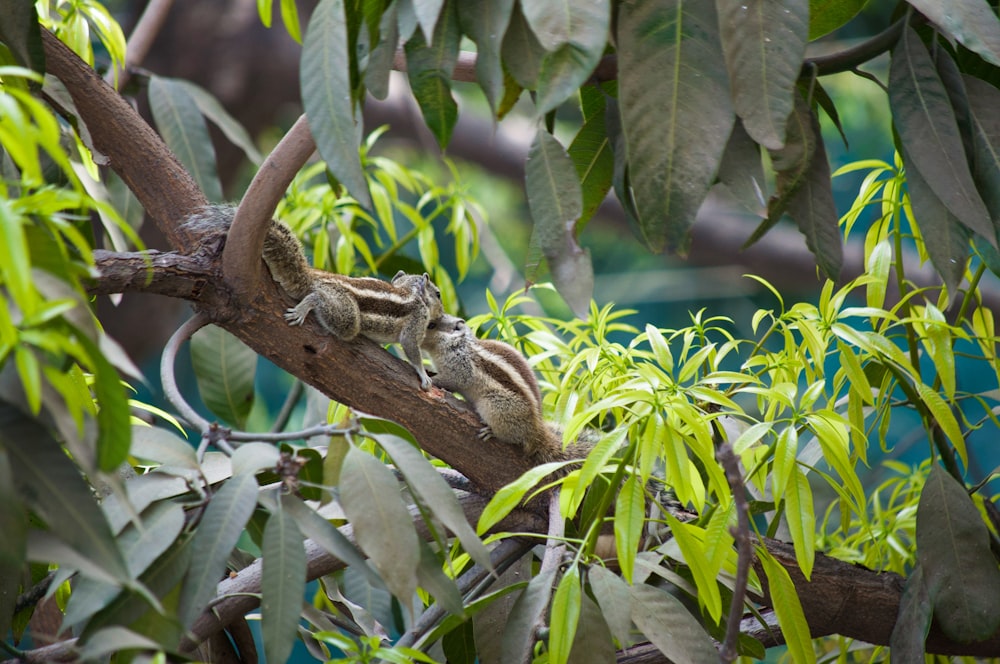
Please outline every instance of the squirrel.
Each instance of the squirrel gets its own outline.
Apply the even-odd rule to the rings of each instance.
[[[544,420],[540,390],[534,372],[523,355],[510,345],[499,341],[478,339],[461,318],[449,314],[430,321],[421,346],[431,359],[437,372],[433,380],[436,386],[461,394],[474,408],[485,425],[480,432],[481,439],[495,438],[504,443],[522,446],[530,459],[541,462],[564,459],[560,434]]]
[[[301,243],[288,226],[276,220],[272,220],[264,242],[263,257],[273,279],[299,304],[287,310],[284,316],[289,325],[301,325],[311,311],[324,329],[339,340],[350,341],[360,334],[380,344],[400,343],[407,359],[417,372],[422,390],[429,390],[432,385],[423,365],[420,346],[429,322],[443,315],[440,293],[427,274],[415,275],[398,272],[390,282],[368,277],[357,278],[315,269],[308,264]],[[201,229],[228,231],[237,210],[231,206],[208,206],[187,220],[186,224]]]

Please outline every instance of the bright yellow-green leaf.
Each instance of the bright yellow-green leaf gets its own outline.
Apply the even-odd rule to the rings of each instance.
[[[555,592],[552,603],[550,620],[549,661],[555,664],[561,664],[568,661],[581,612],[581,594],[580,571],[578,566],[574,563],[564,574]]]
[[[793,542],[797,561],[806,579],[810,578],[815,556],[815,515],[813,509],[812,492],[805,474],[795,466],[783,496],[786,506],[785,515]]]
[[[782,632],[785,636],[791,660],[798,664],[814,664],[816,660],[811,639],[808,623],[805,618],[797,591],[787,571],[762,547],[758,547],[757,554],[768,580],[768,589]]]
[[[642,485],[634,475],[629,475],[624,484],[615,505],[614,532],[619,564],[624,578],[630,583],[632,582],[635,559],[642,534],[644,519],[644,494]]]
[[[706,555],[703,530],[696,526],[682,523],[669,513],[663,515],[671,529],[685,562],[691,570],[698,590],[697,597],[699,605],[703,607],[715,623],[721,619],[722,611],[722,602],[718,584],[716,578],[719,570],[714,568]],[[693,531],[699,531],[696,536]]]
[[[928,409],[935,422],[945,434],[955,449],[962,461],[963,465],[968,466],[968,461],[966,444],[957,420],[948,403],[942,398],[940,394],[922,383],[917,382],[916,387],[921,399]]]

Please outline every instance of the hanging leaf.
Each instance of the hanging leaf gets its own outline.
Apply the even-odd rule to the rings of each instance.
[[[925,643],[932,621],[933,609],[925,582],[922,568],[918,563],[912,571],[906,581],[900,602],[898,615],[890,637],[890,645],[893,661],[908,662],[924,660]]]
[[[221,185],[216,168],[216,156],[204,117],[185,86],[177,80],[152,75],[149,84],[149,102],[154,120],[164,140],[198,184],[210,202],[221,202],[223,198]]]
[[[601,614],[611,632],[621,648],[626,648],[630,646],[633,640],[631,636],[632,627],[630,586],[617,575],[598,565],[593,565],[588,570],[588,578],[593,594],[600,606]]]
[[[1000,21],[990,4],[981,0],[950,0],[946,4],[933,0],[908,0],[909,3],[950,36],[994,65],[1000,66]]]
[[[534,648],[536,630],[539,625],[552,593],[552,586],[555,576],[556,569],[549,569],[534,576],[515,602],[503,633],[501,662],[508,663],[530,661],[530,656]]]
[[[678,2],[674,0],[632,1],[622,3],[618,15],[618,33],[629,37],[618,42],[619,97],[632,188],[643,236],[650,249],[686,252],[690,242],[688,230],[717,173],[734,118],[718,32],[715,2]]]
[[[562,40],[543,57],[539,75],[536,102],[537,114],[541,116],[556,108],[579,89],[592,75],[604,52],[608,41],[610,22],[610,3],[606,0],[594,0],[590,2],[576,2],[570,0],[561,2],[529,2],[523,4],[529,21],[542,44],[546,44],[530,15],[540,8],[554,9],[546,19],[550,27],[556,28],[557,39]]]
[[[808,40],[812,41],[841,27],[847,23],[858,14],[865,5],[868,0],[809,0],[809,31]]]
[[[638,545],[643,533],[645,510],[644,492],[641,481],[633,474],[629,474],[620,492],[615,505],[614,527],[615,541],[619,564],[624,578],[628,582],[632,582],[635,558],[638,552]]]
[[[18,64],[31,69],[41,74],[45,73],[45,57],[40,30],[41,26],[34,1],[29,0],[1,0],[0,5],[0,13],[5,17],[0,23],[0,41],[10,50]]]
[[[972,132],[973,152],[973,177],[993,221],[994,233],[987,238],[994,247],[996,246],[996,235],[1000,230],[1000,117],[995,111],[1000,105],[1000,90],[985,81],[965,74],[962,78],[966,88]]]
[[[203,88],[188,81],[177,79],[172,82],[181,87],[195,104],[200,112],[217,127],[225,135],[227,139],[242,150],[253,164],[258,165],[262,162],[262,157],[253,140],[240,122],[230,114],[212,94]],[[283,0],[282,5],[287,4]]]
[[[452,95],[450,80],[458,57],[460,34],[455,2],[448,2],[442,10],[433,35],[433,40],[428,44],[420,33],[414,36],[405,44],[408,78],[412,92],[420,107],[425,121],[443,151],[448,146],[457,118],[457,105]]]
[[[935,462],[932,467],[920,496],[917,510],[916,531],[917,555],[934,608],[934,617],[945,634],[956,641],[964,643],[986,639],[1000,627],[1000,605],[995,601],[1000,595],[1000,570],[990,550],[988,529],[974,503],[962,485]]]
[[[584,86],[580,91],[584,116],[584,122],[568,149],[568,153],[576,169],[577,176],[581,186],[582,206],[576,225],[578,232],[589,221],[605,198],[612,184],[614,169],[614,153],[606,130],[605,101],[606,93],[594,86]]]
[[[577,632],[580,618],[582,597],[579,565],[573,564],[563,575],[556,590],[552,602],[549,624],[549,661],[559,664],[569,661],[570,652]]]
[[[413,9],[418,23],[422,30],[424,37],[428,43],[433,44],[435,39],[433,39],[435,27],[439,23],[444,5],[446,0],[413,0]]]
[[[804,577],[809,581],[815,558],[815,513],[813,509],[813,495],[806,476],[796,465],[792,471],[792,475],[788,482],[784,493],[785,507],[785,515],[793,543],[797,561]]]
[[[350,77],[349,40],[343,0],[321,0],[312,13],[303,46],[300,68],[300,84],[303,104],[317,148],[330,171],[362,206],[370,207],[371,199],[359,155],[361,133],[360,120],[356,117]]]
[[[507,31],[504,36],[501,51],[503,64],[520,87],[529,90],[534,90],[537,84],[542,61],[547,51],[539,42],[522,13],[520,2],[514,8]]]
[[[698,621],[684,606],[681,602],[665,590],[645,584],[639,584],[630,587],[631,595],[632,619],[641,632],[671,661],[692,664],[706,664],[718,662],[718,654],[710,637]]]
[[[732,88],[734,108],[748,134],[758,143],[771,150],[783,147],[786,121],[795,103],[795,88],[805,54],[809,20],[809,6],[798,0],[720,0],[717,4],[721,29],[721,41]]]
[[[0,511],[0,532],[4,533],[4,537],[0,538],[0,633],[6,634],[10,628],[20,585],[19,573],[23,570],[26,559],[26,536],[28,524],[27,513],[15,491],[13,468],[6,450],[0,445],[0,505],[5,506]]]
[[[297,637],[297,629],[306,583],[306,558],[302,535],[290,515],[286,514],[282,504],[282,497],[278,494],[276,509],[270,512],[264,531],[262,547],[261,610],[261,629],[267,662],[284,663],[288,658]]]
[[[931,57],[916,31],[907,26],[892,53],[889,83],[889,100],[895,126],[905,150],[904,159],[909,171],[918,171],[921,178],[954,216],[972,230],[986,229],[985,238],[993,231],[987,210],[975,187],[956,119],[947,91],[941,80]]]
[[[548,262],[556,288],[577,316],[586,318],[593,292],[593,272],[589,251],[580,247],[576,240],[576,223],[582,211],[582,195],[580,183],[573,163],[559,141],[541,127],[529,151],[526,169],[526,185],[528,201],[534,224],[531,243],[538,246]]]
[[[767,583],[767,593],[775,610],[781,630],[787,640],[788,650],[793,662],[805,664],[815,664],[816,658],[809,629],[796,589],[787,571],[764,548],[757,548],[758,559],[765,572]]]
[[[455,616],[464,616],[463,600],[455,580],[446,574],[442,566],[442,562],[438,556],[426,542],[419,541],[421,556],[417,571],[418,580],[422,589],[431,594],[440,605],[449,613]]]
[[[605,664],[616,661],[616,652],[611,633],[600,608],[585,592],[581,597],[580,615],[568,661],[578,664]]]
[[[504,90],[501,56],[501,47],[510,21],[514,6],[514,0],[463,0],[457,3],[458,20],[462,32],[476,43],[476,79],[483,90],[492,112],[496,116]]]
[[[257,362],[256,353],[230,333],[216,326],[206,326],[193,335],[190,345],[192,362],[200,393],[205,404],[217,417],[243,430],[253,404],[255,374]]]
[[[371,95],[380,100],[385,100],[388,95],[390,75],[399,39],[397,14],[398,10],[398,3],[393,3],[383,12],[378,25],[378,38],[370,53],[364,75],[365,86]]]
[[[188,570],[183,586],[179,602],[178,616],[185,627],[190,627],[215,595],[218,582],[222,579],[226,566],[226,562],[257,503],[258,484],[252,474],[233,475],[212,497],[199,523],[191,544],[193,560],[199,561]]]
[[[420,558],[419,546],[411,515],[400,497],[399,484],[391,472],[375,458],[355,447],[351,447],[344,460],[341,476],[340,502],[353,528],[357,544],[369,557],[390,591],[405,604],[409,602],[417,586],[416,571]]]
[[[719,182],[732,197],[747,211],[763,219],[767,214],[764,198],[764,189],[766,185],[759,146],[747,133],[739,120],[734,126],[721,161],[718,176]]]

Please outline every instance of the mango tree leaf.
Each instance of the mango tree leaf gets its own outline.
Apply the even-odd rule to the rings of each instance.
[[[656,252],[665,248],[685,253],[690,242],[688,230],[717,173],[735,116],[731,105],[728,78],[721,55],[715,2],[686,3],[673,0],[623,1],[618,14],[618,34],[630,36],[618,42],[619,92],[630,179],[643,236],[648,246]]]
[[[586,316],[593,293],[593,272],[589,251],[580,247],[576,240],[576,223],[582,211],[582,195],[580,183],[573,163],[559,141],[541,127],[529,151],[526,169],[526,187],[529,206],[534,222],[531,243],[539,247],[547,260],[556,288],[576,314],[581,317]]]
[[[578,664],[603,664],[616,661],[616,653],[611,632],[600,607],[584,592],[581,597],[580,615],[568,661]]]
[[[204,117],[186,88],[178,80],[152,75],[149,84],[149,102],[154,120],[164,140],[195,180],[210,202],[220,202],[223,198],[221,185],[216,168],[216,156]]]
[[[376,440],[391,457],[395,465],[403,474],[409,487],[445,526],[454,533],[472,559],[487,570],[493,570],[489,552],[469,523],[454,493],[447,483],[417,448],[402,438],[388,434],[374,436]]]
[[[515,602],[503,633],[501,662],[520,662],[529,661],[534,647],[536,630],[549,603],[556,569],[549,569],[534,576]]]
[[[536,101],[537,113],[543,115],[556,108],[579,88],[592,74],[600,60],[608,41],[610,21],[610,3],[606,0],[595,0],[591,2],[577,2],[573,0],[561,0],[557,2],[530,2],[522,4],[528,14],[540,8],[556,9],[552,17],[559,26],[557,31],[561,39],[564,34],[566,38],[543,56],[539,75]],[[544,46],[546,42],[535,28],[535,32]],[[535,24],[529,15],[528,19],[534,29]]]
[[[612,184],[614,169],[614,153],[607,134],[605,110],[605,93],[594,86],[586,86],[580,89],[584,122],[574,138],[568,150],[569,157],[573,161],[581,187],[582,207],[576,225],[577,229],[582,228],[591,218],[605,198]]]
[[[813,495],[806,476],[798,467],[794,467],[784,493],[785,507],[785,515],[793,543],[797,561],[807,581],[810,577],[815,558],[815,514],[813,508]]]
[[[644,493],[641,481],[633,474],[629,474],[620,492],[615,505],[614,527],[615,541],[619,564],[626,581],[632,582],[635,557],[638,551],[638,545],[643,532],[645,510]]]
[[[733,93],[733,105],[747,132],[756,142],[769,149],[778,149],[783,146],[786,121],[795,103],[795,88],[805,53],[809,19],[809,6],[798,0],[721,0],[716,3],[719,13],[722,45]]]
[[[521,3],[518,3],[513,10],[507,30],[504,36],[501,51],[503,63],[519,86],[525,89],[534,90],[537,84],[542,61],[547,51],[539,42],[524,16],[522,12]]]
[[[131,455],[141,460],[152,461],[166,468],[174,468],[197,471],[199,467],[194,447],[174,433],[163,428],[139,425],[132,425],[132,436]]]
[[[477,651],[474,636],[474,622],[469,620],[462,623],[456,628],[444,634],[441,640],[442,651],[448,664],[477,664]],[[484,664],[486,660],[479,660]]]
[[[20,580],[19,576],[26,559],[26,538],[28,523],[28,515],[16,493],[12,467],[7,451],[0,445],[0,505],[4,505],[0,512],[0,532],[4,533],[4,537],[0,538],[0,633],[7,634],[19,592]]]
[[[445,0],[412,0],[413,9],[418,22],[428,43],[433,43],[433,38],[435,26],[439,23],[440,17]]]
[[[406,605],[410,601],[417,585],[416,571],[420,558],[418,539],[412,521],[412,517],[399,495],[399,484],[391,472],[375,458],[355,447],[351,447],[344,460],[341,476],[340,502],[353,528],[357,544],[370,558],[390,591]]]
[[[371,207],[371,197],[361,164],[359,151],[361,135],[360,119],[355,115],[355,105],[351,94],[349,40],[343,0],[322,0],[312,13],[303,46],[300,68],[300,82],[303,104],[317,148],[332,174],[345,186],[350,194],[364,207]]]
[[[271,512],[264,530],[262,549],[263,558],[261,588],[261,629],[267,662],[286,662],[297,638],[297,629],[306,583],[306,559],[303,538],[292,517],[285,512],[279,494],[276,509]]]
[[[940,78],[930,55],[914,29],[907,26],[892,53],[889,83],[889,99],[894,123],[902,144],[906,147],[904,159],[909,171],[916,171],[949,211],[969,228],[989,237],[992,232],[992,224],[985,206],[975,187],[953,109],[946,89]]]
[[[451,93],[450,81],[458,56],[460,34],[455,3],[450,1],[442,10],[433,35],[433,39],[429,44],[420,33],[411,38],[405,45],[408,78],[412,92],[420,107],[425,121],[443,151],[448,144],[457,118],[457,105]]]
[[[549,623],[549,661],[560,664],[568,661],[580,620],[582,592],[579,565],[573,564],[562,576],[553,598]]]
[[[193,559],[198,561],[187,573],[181,593],[178,615],[183,625],[189,627],[200,614],[215,595],[218,582],[222,579],[226,566],[226,562],[257,503],[258,485],[253,475],[243,474],[232,477],[212,497],[199,523],[191,545]]]
[[[191,357],[199,391],[206,406],[219,418],[240,428],[245,428],[246,419],[253,405],[255,372],[257,363],[257,354],[230,333],[216,326],[206,326],[193,335],[190,345]]]
[[[731,196],[746,210],[759,217],[765,217],[764,189],[766,185],[759,146],[747,133],[741,122],[737,121],[734,125],[721,162],[718,177],[720,183]]]
[[[924,659],[925,643],[932,622],[933,608],[925,582],[922,568],[918,563],[912,571],[906,581],[900,603],[898,615],[890,639],[890,645],[893,661],[905,662],[910,661],[919,661]]]
[[[380,100],[386,99],[389,89],[389,81],[397,46],[399,42],[398,23],[398,7],[397,3],[392,3],[384,12],[379,21],[377,42],[371,49],[364,75],[365,85],[370,94]]]
[[[103,513],[94,498],[92,490],[83,479],[79,470],[45,428],[6,402],[0,402],[0,444],[6,451],[15,490],[28,507],[43,520],[50,529],[81,557],[90,561],[111,579],[123,583],[131,579],[126,562],[114,538]]]
[[[1000,90],[985,81],[965,74],[963,78],[966,88],[972,132],[973,154],[973,177],[993,221],[994,234],[988,238],[995,247],[996,234],[1000,229],[1000,116],[993,111],[1000,106]]]
[[[588,570],[588,579],[594,596],[598,602],[603,619],[621,648],[626,648],[632,643],[631,597],[630,586],[614,573],[599,565],[593,565]]]
[[[500,489],[491,499],[481,514],[475,531],[481,535],[486,532],[518,506],[528,491],[533,488],[545,477],[567,464],[564,462],[551,462],[534,467],[527,471],[516,480]]]
[[[681,602],[665,590],[645,584],[639,584],[630,587],[631,595],[632,619],[641,632],[671,661],[693,664],[710,664],[718,661],[718,654],[710,637],[698,621],[684,606]]]
[[[155,641],[146,637],[119,626],[109,626],[95,633],[89,638],[79,654],[80,661],[99,661],[107,659],[109,655],[124,650],[149,650],[156,651],[160,650],[160,645]]]
[[[455,580],[446,574],[442,568],[442,563],[438,556],[425,541],[419,541],[421,556],[417,571],[417,575],[421,588],[431,594],[441,606],[452,615],[460,616],[464,615],[463,602],[462,597]]]
[[[262,157],[253,140],[241,123],[225,109],[215,96],[203,88],[188,81],[178,79],[172,82],[181,87],[196,105],[199,111],[219,129],[229,141],[242,150],[250,161],[256,165],[261,163]]]
[[[767,592],[776,614],[782,632],[787,639],[788,651],[793,662],[807,664],[814,664],[816,660],[809,629],[796,589],[787,571],[764,549],[758,548],[758,559],[764,570],[767,580]]]
[[[685,562],[688,566],[695,581],[698,592],[698,602],[715,624],[720,621],[722,614],[722,598],[716,578],[718,571],[714,566],[705,549],[704,536],[693,532],[697,527],[684,524],[668,513],[664,515]]]
[[[812,41],[843,26],[861,11],[868,0],[809,0],[809,41]]]
[[[995,600],[1000,596],[1000,570],[990,550],[988,529],[974,503],[962,485],[936,463],[932,466],[918,503],[916,527],[917,555],[934,608],[934,617],[945,634],[956,641],[964,643],[986,639],[1000,627],[1000,607]]]
[[[271,444],[260,442],[243,443],[237,448],[231,458],[233,474],[249,474],[254,475],[264,469],[274,469],[279,462],[281,453],[278,448]]]
[[[34,2],[30,0],[0,0],[0,15],[4,15],[4,20],[0,22],[0,41],[8,47],[18,63],[41,74],[45,73],[45,57],[40,30],[40,24]]]
[[[503,73],[501,61],[501,48],[511,17],[514,6],[514,0],[463,0],[457,3],[458,18],[461,31],[476,43],[476,79],[483,90],[492,112],[496,115],[503,92]]]
[[[127,458],[131,440],[130,411],[125,389],[117,371],[104,355],[97,344],[84,335],[77,337],[78,342],[84,347],[90,360],[93,379],[92,388],[96,401],[99,406],[97,414],[98,431],[97,446],[97,464],[99,469],[108,472],[116,471]]]
[[[978,0],[949,0],[948,4],[930,0],[908,0],[909,3],[945,32],[971,50],[977,53],[992,64],[1000,66],[1000,21],[989,3]]]

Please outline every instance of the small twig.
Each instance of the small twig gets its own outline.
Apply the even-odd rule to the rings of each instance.
[[[49,573],[37,583],[23,593],[18,596],[15,602],[14,612],[15,614],[30,606],[36,605],[46,594],[55,576],[55,571]]]
[[[740,631],[749,573],[749,568],[752,561],[753,551],[750,537],[749,504],[747,500],[740,466],[731,444],[721,436],[718,426],[714,433],[717,459],[723,468],[734,499],[737,516],[737,526],[730,531],[736,542],[738,555],[736,576],[727,623],[726,634],[720,650],[720,663],[734,662],[738,655],[737,642]]]
[[[133,30],[128,40],[125,61],[121,69],[110,68],[104,77],[104,81],[120,90],[125,86],[131,76],[131,72],[143,62],[165,21],[174,0],[150,0]],[[117,85],[114,84],[117,73]]]
[[[548,512],[549,524],[545,549],[540,568],[539,573],[557,569],[562,563],[566,546],[564,541],[565,523],[559,509],[560,488],[556,487],[549,495],[549,508]]]
[[[304,384],[301,380],[295,379],[277,416],[271,428],[271,433],[280,433],[287,425],[297,403],[301,397],[304,391]]]

